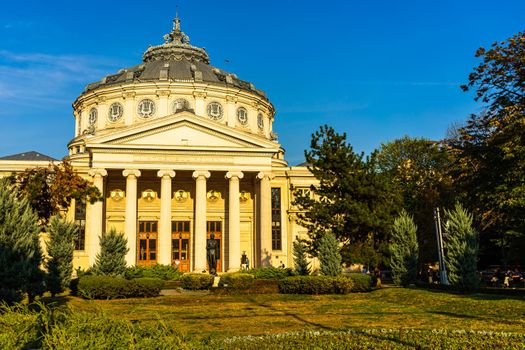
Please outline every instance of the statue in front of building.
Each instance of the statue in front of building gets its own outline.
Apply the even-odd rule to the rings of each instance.
[[[218,241],[215,238],[214,233],[210,234],[210,239],[207,240],[206,251],[207,249],[207,260],[209,269],[209,273],[213,275],[217,275],[217,260],[219,253]]]

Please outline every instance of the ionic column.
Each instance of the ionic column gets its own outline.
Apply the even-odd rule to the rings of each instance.
[[[194,233],[194,261],[193,270],[196,272],[203,272],[206,268],[206,194],[206,180],[212,175],[207,171],[194,171],[192,175],[196,182],[195,207],[194,220],[195,224]]]
[[[259,216],[260,248],[260,262],[261,266],[270,266],[271,264],[272,243],[271,220],[271,188],[270,181],[273,176],[269,173],[259,172],[257,177],[260,181],[260,212]]]
[[[177,174],[172,170],[159,170],[156,175],[161,178],[160,209],[159,234],[159,241],[158,264],[171,265],[171,213],[172,179]]]
[[[141,174],[140,170],[134,169],[127,169],[123,171],[123,176],[126,177],[126,194],[125,233],[128,243],[129,250],[126,256],[126,261],[128,266],[132,266],[136,265],[137,233],[137,180]]]
[[[88,254],[89,264],[91,267],[95,262],[96,256],[100,249],[99,242],[99,237],[103,232],[103,199],[92,204],[88,204],[90,208],[89,219],[89,225],[87,225],[88,230],[86,240],[86,248]],[[106,169],[91,169],[89,175],[93,177],[93,185],[99,189],[104,199],[104,177],[108,175]]]
[[[242,172],[228,172],[225,177],[229,180],[229,217],[228,221],[229,225],[228,238],[229,255],[228,266],[228,272],[234,272],[239,270],[240,262],[240,211],[239,188],[239,182],[244,176]]]

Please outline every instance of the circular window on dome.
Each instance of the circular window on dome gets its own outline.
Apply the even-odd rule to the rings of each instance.
[[[121,118],[123,114],[123,107],[121,103],[115,102],[110,105],[108,113],[108,117],[109,121],[114,122],[118,121]]]
[[[264,119],[262,114],[260,112],[257,117],[257,124],[260,130],[263,130],[264,128]]]
[[[248,114],[247,110],[243,107],[241,107],[237,109],[237,118],[240,124],[242,125],[246,125],[248,122]]]
[[[216,102],[212,102],[208,104],[207,109],[207,113],[210,118],[214,120],[219,120],[222,118],[223,114],[223,109],[220,103]]]
[[[138,115],[143,118],[149,118],[153,116],[155,112],[155,102],[149,99],[144,99],[138,104],[137,111]]]
[[[90,125],[94,125],[96,123],[97,119],[98,113],[96,108],[91,108],[89,112],[89,115],[88,120]]]
[[[177,113],[181,111],[188,110],[189,108],[189,103],[187,100],[180,98],[182,99],[178,99],[173,102],[173,107],[172,109],[173,113]]]

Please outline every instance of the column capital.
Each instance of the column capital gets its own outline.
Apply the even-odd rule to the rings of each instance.
[[[192,175],[192,176],[194,179],[198,179],[199,177],[203,177],[207,179],[210,178],[211,174],[209,171],[194,171]]]
[[[176,172],[170,169],[162,169],[157,172],[157,176],[161,178],[167,176],[171,177],[169,178],[174,178],[176,176]]]
[[[237,171],[230,171],[226,173],[225,178],[228,179],[236,178],[238,179],[242,179],[244,176],[243,172]]]
[[[132,176],[137,177],[137,178],[141,176],[141,171],[137,169],[124,169],[122,173],[124,177],[128,178],[126,177]]]
[[[94,168],[96,169],[91,169],[88,174],[93,177],[97,176],[101,176],[103,177],[107,176],[107,170],[102,168]]]
[[[272,180],[275,176],[275,175],[269,172],[259,172],[256,177],[257,179],[261,180],[265,178],[269,180]]]

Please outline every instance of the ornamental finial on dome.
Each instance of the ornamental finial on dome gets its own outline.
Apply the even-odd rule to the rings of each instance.
[[[164,34],[165,43],[168,44],[189,44],[189,38],[185,33],[180,30],[180,20],[178,15],[178,11],[177,9],[176,16],[173,20],[173,28],[171,32],[165,35]]]
[[[143,61],[145,62],[161,60],[175,60],[179,61],[183,59],[190,61],[199,61],[208,64],[210,61],[205,49],[190,45],[190,39],[180,28],[180,19],[177,11],[176,16],[173,20],[173,26],[172,31],[163,37],[165,41],[163,44],[156,46],[150,46],[143,55]]]

